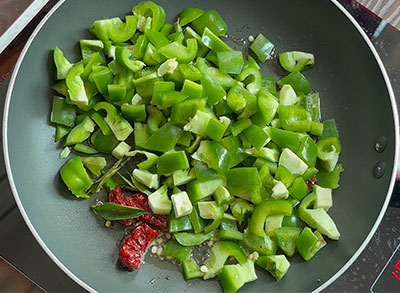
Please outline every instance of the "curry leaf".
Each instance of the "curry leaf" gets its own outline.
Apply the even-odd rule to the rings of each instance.
[[[132,207],[117,204],[108,202],[100,205],[95,205],[91,207],[94,212],[106,220],[120,220],[136,218],[141,216],[145,214],[144,210]]]

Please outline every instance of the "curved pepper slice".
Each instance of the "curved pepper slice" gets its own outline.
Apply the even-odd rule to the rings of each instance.
[[[118,112],[117,108],[113,105],[111,103],[105,102],[100,102],[93,106],[95,111],[102,110],[100,109],[105,110],[107,114],[105,118],[104,118],[107,123],[111,129],[117,139],[121,141],[125,140],[133,131],[133,129],[129,122],[122,117]]]
[[[140,61],[130,59],[130,54],[129,50],[125,47],[116,46],[115,51],[116,60],[122,65],[134,72],[136,72],[142,69],[144,65],[144,63]]]
[[[68,72],[66,76],[66,83],[68,90],[68,98],[67,98],[69,103],[78,105],[83,106],[88,105],[89,101],[87,94],[86,94],[84,82],[80,75],[84,72],[83,62],[82,61],[75,64]]]
[[[93,183],[89,177],[83,165],[82,161],[80,157],[74,157],[69,160],[61,167],[60,172],[61,177],[63,181],[68,188],[76,197],[81,198],[88,198],[86,191]]]
[[[63,144],[63,146],[68,146],[83,142],[83,141],[87,139],[94,130],[95,126],[95,124],[90,118],[86,116],[82,122],[77,125],[70,131],[65,140]]]
[[[53,58],[56,66],[57,70],[56,78],[60,80],[61,79],[65,79],[68,72],[72,67],[73,66],[64,56],[63,52],[57,47],[54,50]]]
[[[204,279],[208,279],[212,278],[218,274],[218,273],[223,267],[225,263],[229,256],[235,257],[237,261],[241,264],[245,263],[247,260],[247,258],[238,244],[230,241],[219,241],[212,247],[209,258],[204,263],[208,270],[204,275]]]
[[[251,82],[249,82],[246,86],[246,88],[251,94],[255,95],[261,88],[261,82],[262,78],[261,74],[259,70],[253,67],[248,67],[244,69],[243,69],[241,73],[239,74],[238,79],[240,81],[244,81],[250,78]]]
[[[168,58],[176,58],[176,60],[180,63],[188,63],[194,60],[195,59],[198,47],[197,42],[196,40],[191,38],[187,40],[187,47],[182,44],[178,42],[174,42],[169,44],[162,47],[158,50],[161,54]]]
[[[288,216],[292,215],[292,205],[289,201],[279,200],[269,200],[256,205],[249,223],[249,228],[251,232],[258,236],[263,237],[265,234],[264,228],[267,217],[274,214],[278,214]]]
[[[166,19],[166,15],[164,10],[162,7],[151,1],[143,1],[133,8],[132,11],[139,19],[145,17],[150,17],[152,18],[151,23],[151,28],[156,31],[160,30],[164,24]]]
[[[228,170],[230,161],[230,156],[227,150],[221,145],[215,142],[209,141],[202,141],[198,149],[192,156],[194,158],[206,163],[208,167],[217,171],[222,171],[222,174]]]
[[[201,35],[206,27],[208,27],[215,35],[219,36],[223,36],[227,32],[228,28],[226,24],[222,18],[216,10],[210,10],[206,12],[201,16],[193,21],[191,25],[197,33]]]
[[[234,86],[235,84],[235,80],[228,74],[223,73],[221,72],[216,68],[208,65],[206,59],[199,57],[196,62],[196,66],[200,71],[201,73],[206,74],[211,77],[214,81],[224,89],[228,89]]]
[[[174,236],[177,242],[184,246],[194,246],[199,245],[215,236],[216,232],[212,231],[208,233],[197,233],[197,234],[189,232],[185,232],[175,233]]]
[[[316,253],[326,245],[326,242],[321,234],[317,231],[312,232],[312,231],[309,227],[305,227],[298,238],[296,242],[296,246],[297,250],[302,257],[307,261],[311,259]]]
[[[204,10],[199,8],[194,8],[190,7],[185,9],[180,13],[179,18],[179,24],[180,26],[184,26],[190,23],[198,18],[204,14],[205,12]]]
[[[121,43],[126,41],[130,39],[135,34],[138,20],[136,16],[132,15],[129,15],[125,17],[126,22],[125,23],[118,17],[113,18],[109,19],[104,19],[95,21],[89,31],[94,34],[100,41],[106,42],[110,40],[116,43]]]
[[[340,234],[333,220],[323,208],[309,209],[310,206],[314,203],[316,199],[316,193],[312,193],[305,197],[298,208],[300,220],[301,219],[311,227],[317,229],[320,233],[325,235],[334,240],[339,240]]]
[[[230,47],[210,30],[208,27],[205,27],[204,30],[202,37],[202,43],[210,49],[216,52],[232,51],[234,50]]]

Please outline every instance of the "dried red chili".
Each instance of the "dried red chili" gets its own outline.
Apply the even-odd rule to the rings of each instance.
[[[158,232],[147,225],[148,224],[143,223],[134,228],[128,236],[122,243],[121,247],[119,251],[119,260],[122,267],[126,268],[131,271],[135,270],[139,268],[141,264],[143,255],[148,246],[158,234]]]
[[[132,195],[125,198],[120,187],[118,187],[110,191],[109,197],[109,201],[119,204],[133,207],[142,209],[148,213],[136,219],[122,220],[121,219],[120,223],[126,226],[131,226],[134,222],[139,220],[144,222],[159,230],[163,231],[167,231],[167,222],[168,216],[164,215],[158,215],[153,213],[148,203],[148,199],[146,194],[140,192],[132,194]]]

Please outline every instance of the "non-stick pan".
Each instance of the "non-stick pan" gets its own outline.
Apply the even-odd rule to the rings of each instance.
[[[385,211],[393,187],[398,145],[398,120],[394,97],[385,69],[367,36],[345,10],[336,1],[320,0],[269,0],[226,1],[204,0],[156,0],[166,9],[168,22],[172,22],[182,9],[194,6],[206,9],[217,9],[227,22],[231,38],[241,40],[261,32],[275,43],[277,52],[297,50],[315,53],[316,67],[304,73],[315,90],[320,92],[323,119],[335,118],[339,127],[343,150],[340,159],[344,167],[339,189],[334,191],[334,205],[330,212],[341,233],[340,241],[331,241],[308,263],[295,256],[288,274],[278,283],[264,271],[258,271],[258,280],[247,285],[241,290],[250,292],[307,291],[324,288],[339,276],[359,254],[373,234]],[[8,175],[16,201],[27,224],[38,241],[49,255],[65,272],[85,289],[91,291],[171,291],[175,292],[194,291],[210,292],[220,290],[218,282],[197,280],[184,282],[178,265],[148,257],[145,264],[138,271],[129,273],[120,269],[117,264],[118,246],[123,234],[122,228],[106,229],[103,221],[90,212],[89,206],[93,199],[84,201],[76,199],[68,193],[59,178],[58,171],[64,161],[58,158],[60,150],[54,142],[54,128],[48,123],[53,93],[50,88],[54,81],[54,69],[51,52],[58,45],[70,60],[77,61],[79,56],[78,39],[91,38],[88,29],[95,19],[127,15],[138,1],[118,0],[69,0],[60,2],[45,18],[28,42],[17,64],[11,82],[6,102],[4,120],[4,148]],[[273,74],[277,79],[282,72],[273,60],[262,66],[263,74]],[[386,141],[384,150],[376,151],[375,144],[379,140]]]

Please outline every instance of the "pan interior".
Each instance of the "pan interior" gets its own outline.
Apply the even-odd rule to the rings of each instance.
[[[275,44],[277,52],[297,50],[315,53],[316,61],[315,69],[304,72],[314,90],[320,92],[323,119],[335,118],[338,123],[343,149],[341,160],[345,170],[342,176],[339,189],[334,191],[334,207],[329,211],[342,234],[339,242],[330,241],[310,262],[304,262],[297,256],[292,259],[290,271],[278,284],[264,271],[258,271],[259,280],[246,285],[245,291],[312,291],[334,275],[352,256],[360,246],[372,228],[383,206],[390,183],[395,151],[394,119],[388,91],[378,65],[368,46],[352,23],[330,1],[264,0],[240,1],[196,1],[160,0],[156,2],[165,8],[168,22],[172,22],[181,10],[187,7],[199,7],[205,9],[216,9],[228,24],[230,38],[245,39],[250,35],[256,36],[260,31]],[[118,246],[124,232],[118,225],[112,229],[106,229],[102,220],[92,214],[88,209],[93,199],[84,201],[74,199],[65,189],[58,175],[58,170],[64,162],[58,158],[60,150],[54,142],[54,127],[48,123],[53,93],[50,88],[54,81],[54,71],[51,54],[56,45],[63,50],[68,59],[76,62],[79,57],[78,39],[91,38],[88,29],[95,20],[104,17],[125,16],[138,1],[115,0],[111,6],[109,0],[88,0],[84,1],[65,1],[43,26],[28,49],[17,74],[10,102],[7,135],[10,165],[17,192],[29,220],[48,249],[72,273],[90,287],[98,291],[148,291],[153,290],[181,292],[186,291],[219,291],[218,282],[196,280],[185,282],[178,266],[147,256],[145,265],[138,271],[129,273],[117,267]],[[273,60],[261,65],[264,74],[273,74],[277,79],[282,72]],[[375,178],[371,170],[377,161],[385,162],[387,172],[379,179]],[[377,153],[374,149],[374,140],[382,136],[387,137],[388,143],[384,153]]]

